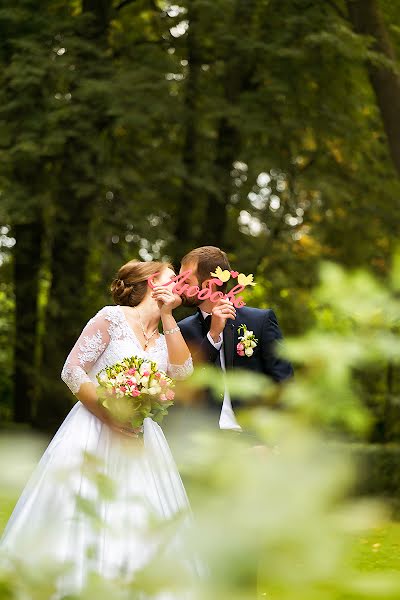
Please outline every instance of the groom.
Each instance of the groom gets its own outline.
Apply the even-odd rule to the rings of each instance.
[[[244,306],[237,309],[227,298],[213,304],[209,299],[200,300],[196,297],[188,297],[182,294],[183,305],[197,307],[197,313],[178,322],[182,334],[191,350],[195,366],[204,363],[214,364],[224,370],[235,368],[243,368],[265,374],[277,383],[293,376],[293,369],[290,362],[277,356],[275,347],[283,338],[273,309],[261,309]],[[182,258],[180,273],[192,269],[191,276],[184,281],[192,286],[206,287],[209,280],[213,278],[211,274],[219,266],[223,270],[232,271],[226,253],[214,246],[204,246],[191,251]],[[223,407],[213,399],[211,394],[207,394],[207,402],[210,409],[218,411],[220,429],[237,431],[251,435],[249,432],[245,432],[238,421],[235,409],[243,404],[238,398],[230,397],[227,388],[219,397]],[[240,356],[237,351],[238,337],[238,327],[244,323],[254,334],[258,341],[251,356]],[[214,289],[226,293],[226,283]]]

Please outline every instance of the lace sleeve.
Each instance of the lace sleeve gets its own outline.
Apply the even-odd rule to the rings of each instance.
[[[108,324],[105,318],[105,306],[87,322],[75,344],[71,350],[65,362],[61,372],[61,378],[69,388],[73,394],[77,394],[82,383],[92,381],[87,374],[95,362],[104,351],[108,344],[110,339],[108,328]]]
[[[180,365],[175,365],[168,362],[167,373],[171,378],[176,379],[184,379],[190,376],[193,372],[193,362],[191,354],[184,363]]]

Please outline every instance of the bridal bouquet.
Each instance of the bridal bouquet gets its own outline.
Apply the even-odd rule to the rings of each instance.
[[[168,412],[168,407],[172,405],[175,394],[173,390],[174,384],[173,380],[162,371],[157,369],[157,363],[137,356],[132,356],[102,370],[96,376],[99,383],[98,394],[98,399],[101,404],[112,413],[113,417],[122,423],[128,424],[134,428],[141,427],[145,418],[150,417],[159,424]]]

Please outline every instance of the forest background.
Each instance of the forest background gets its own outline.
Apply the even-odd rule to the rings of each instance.
[[[330,260],[350,271],[362,268],[384,284],[390,273],[400,222],[400,5],[386,0],[287,0],[199,0],[177,4],[160,0],[94,0],[44,1],[39,12],[34,1],[23,0],[16,5],[0,8],[0,393],[0,421],[4,424],[18,423],[53,433],[71,407],[72,397],[59,375],[66,357],[87,320],[103,305],[112,303],[108,287],[119,266],[132,258],[172,260],[178,268],[180,256],[193,247],[210,243],[226,250],[235,269],[254,274],[257,284],[248,301],[254,306],[274,309],[285,336],[300,336],[323,318],[332,329],[339,324],[314,294],[321,261]],[[400,371],[397,362],[384,356],[356,374],[363,401],[375,420],[367,441],[381,444],[400,441]]]

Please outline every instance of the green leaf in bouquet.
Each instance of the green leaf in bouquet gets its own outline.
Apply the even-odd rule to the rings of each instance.
[[[133,410],[140,410],[142,408],[142,404],[141,400],[136,400],[138,399],[133,398],[131,403]]]
[[[161,423],[164,417],[165,416],[161,413],[158,413],[154,415],[152,419],[156,422],[159,423]]]
[[[166,409],[172,405],[173,405],[173,401],[163,401],[165,402],[160,402],[154,403],[153,407],[154,406],[161,410]]]
[[[150,416],[151,412],[151,407],[149,406],[143,406],[141,410],[141,414],[143,418]]]
[[[132,427],[139,427],[143,424],[143,420],[142,416],[136,413],[132,418],[130,422],[131,422]]]
[[[146,396],[142,398],[141,402],[142,406],[150,409],[151,405],[151,398],[148,396]]]
[[[157,413],[160,409],[160,405],[157,403],[153,403],[152,406],[152,412]]]

